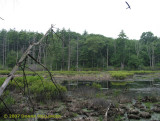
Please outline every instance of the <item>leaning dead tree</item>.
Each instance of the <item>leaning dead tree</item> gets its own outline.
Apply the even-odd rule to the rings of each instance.
[[[21,57],[20,59],[14,67],[4,82],[0,88],[0,97],[1,97],[5,89],[9,83],[14,77],[15,72],[22,66],[22,63],[25,63],[26,59],[26,58],[30,57],[32,59],[40,65],[47,70],[50,76],[51,80],[54,84],[57,89],[58,89],[59,93],[60,93],[60,92],[55,83],[53,80],[53,77],[49,70],[42,64],[35,59],[30,53],[32,48],[35,46],[40,45],[45,38],[46,37],[48,36],[50,32],[53,32],[53,26],[51,26],[51,28],[47,31],[45,35],[43,35],[43,37],[37,42],[35,42],[29,45],[29,46],[22,56]]]

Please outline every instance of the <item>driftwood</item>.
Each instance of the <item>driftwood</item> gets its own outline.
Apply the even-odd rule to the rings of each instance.
[[[109,108],[110,110],[111,103],[110,103],[107,109],[104,117],[104,121],[107,121],[108,114]]]
[[[9,83],[11,79],[12,80],[14,77],[14,75],[15,73],[21,65],[22,63],[30,53],[30,52],[33,47],[34,46],[39,45],[49,33],[50,32],[52,31],[53,26],[51,26],[51,28],[47,31],[45,35],[43,35],[43,37],[37,42],[33,43],[30,45],[29,46],[18,62],[14,67],[8,76],[8,78],[6,78],[6,79],[0,88],[0,97],[2,95],[5,89]]]

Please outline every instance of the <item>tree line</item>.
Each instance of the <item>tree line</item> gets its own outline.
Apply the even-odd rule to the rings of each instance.
[[[34,47],[32,50],[31,55],[46,66],[51,70],[115,70],[124,69],[131,70],[136,69],[134,70],[140,69],[138,70],[147,69],[157,69],[160,65],[160,39],[151,32],[143,32],[139,40],[133,40],[129,39],[123,30],[121,31],[116,39],[106,37],[102,35],[96,34],[89,34],[85,30],[83,34],[76,33],[70,30],[63,29],[61,30],[57,30],[56,32],[50,33],[40,46]],[[0,69],[5,69],[12,68],[16,63],[23,53],[28,46],[34,42],[38,41],[43,35],[43,33],[33,32],[21,30],[22,31],[17,31],[14,29],[6,30],[4,29],[0,31]],[[32,67],[36,66],[35,62],[28,58],[27,61],[28,65]]]

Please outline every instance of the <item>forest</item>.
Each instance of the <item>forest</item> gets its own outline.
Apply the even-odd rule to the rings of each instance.
[[[159,69],[160,63],[160,39],[151,32],[143,32],[139,40],[133,40],[129,39],[123,30],[119,34],[116,39],[106,37],[102,35],[96,34],[90,34],[85,30],[83,34],[81,34],[74,32],[69,29],[67,30],[63,28],[62,30],[57,29],[55,33],[48,35],[46,40],[39,46],[33,48],[32,55],[34,57],[40,62],[47,66],[51,70],[81,70],[85,71],[92,70],[135,70],[151,70]],[[38,41],[43,35],[43,33],[34,32],[22,30],[17,32],[15,29],[6,30],[4,29],[0,31],[0,69],[11,69],[16,63],[28,46],[34,42]],[[35,66],[35,62],[29,59],[28,58],[27,62],[31,67],[37,70],[42,70]]]

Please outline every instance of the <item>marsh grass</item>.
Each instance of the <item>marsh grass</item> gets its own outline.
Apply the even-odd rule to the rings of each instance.
[[[122,80],[127,78],[128,77],[133,77],[134,74],[151,74],[160,72],[158,71],[146,71],[140,70],[142,71],[109,71],[109,73],[111,76],[113,78]]]
[[[117,86],[124,86],[130,83],[133,83],[135,81],[123,81],[119,82],[121,81],[117,82],[112,81],[111,84]]]
[[[57,84],[58,90],[56,87],[52,82],[48,80],[49,81],[44,80],[42,76],[41,79],[37,76],[28,76],[26,77],[29,89],[31,95],[34,95],[35,99],[39,101],[49,100],[51,99],[55,99],[59,98],[59,97],[64,95],[67,90],[66,87],[62,86],[59,84]],[[15,77],[16,83],[13,79],[13,81],[10,81],[9,86],[10,84],[9,89],[13,90],[12,89],[20,90],[21,89],[19,88],[24,89],[24,84],[23,77]],[[1,77],[0,80],[0,86],[2,85],[6,78],[5,77]],[[27,89],[25,90],[26,94],[28,92]],[[43,84],[42,82],[43,80]],[[18,86],[17,84],[18,82]]]

